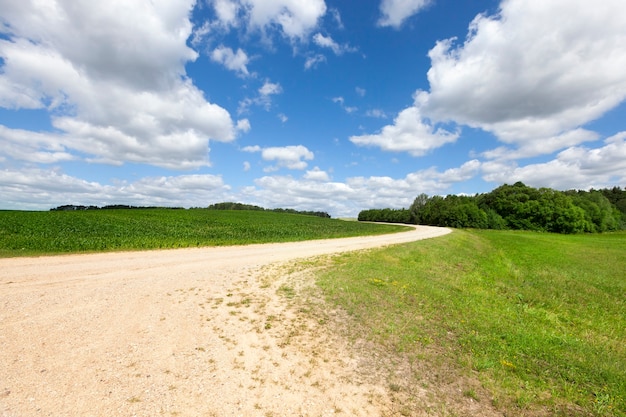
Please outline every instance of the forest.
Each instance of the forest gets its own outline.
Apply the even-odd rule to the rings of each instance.
[[[584,191],[580,190],[559,191],[549,188],[534,188],[518,182],[512,185],[505,184],[487,193],[470,196],[448,195],[446,197],[421,194],[417,196],[410,207],[405,209],[372,209],[360,211],[358,221],[388,222],[461,228],[525,230],[570,234],[575,233],[598,233],[622,230],[626,230],[626,189],[617,188]]]

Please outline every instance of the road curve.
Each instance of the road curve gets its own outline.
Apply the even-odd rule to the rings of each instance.
[[[85,278],[95,278],[110,275],[117,271],[126,273],[132,271],[139,275],[141,270],[148,271],[164,267],[191,269],[196,266],[203,270],[214,267],[252,267],[322,255],[366,249],[404,243],[442,236],[451,232],[448,228],[425,226],[415,226],[413,230],[383,235],[305,241],[234,246],[175,249],[125,252],[113,252],[18,258],[8,258],[0,259],[0,285],[10,283],[13,288],[17,284],[51,283],[66,281],[75,281]],[[0,287],[0,295],[5,293],[6,287]]]
[[[278,290],[284,285],[293,288],[295,284],[280,266],[281,262],[329,254],[409,242],[450,233],[449,229],[419,226],[411,231],[378,236],[258,245],[0,259],[0,416],[68,415],[101,416],[109,417],[171,415],[194,416],[331,416],[341,407],[354,416],[377,415],[390,404],[380,380],[369,382],[358,369],[357,355],[339,337],[318,323],[298,314]]]

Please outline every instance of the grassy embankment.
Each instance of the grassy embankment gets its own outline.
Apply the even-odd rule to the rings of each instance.
[[[411,391],[411,386],[435,384],[442,379],[479,382],[462,387],[459,396],[493,404],[507,415],[573,415],[626,416],[626,233],[570,236],[524,232],[456,231],[450,235],[431,240],[361,253],[345,254],[333,259],[331,267],[317,279],[328,300],[344,308],[351,317],[350,331],[355,338],[366,336],[391,357],[405,356],[412,365],[413,376],[400,385],[396,382],[390,385],[392,391]]]
[[[126,210],[61,211],[41,212],[0,211],[0,257],[21,256],[78,252],[109,251],[210,246],[296,241],[381,234],[405,230],[404,226],[394,226],[358,223],[294,214],[257,211],[223,211],[196,209],[190,210],[147,209]]]

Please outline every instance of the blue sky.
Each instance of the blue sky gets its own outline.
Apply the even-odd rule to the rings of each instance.
[[[418,194],[471,194],[489,191],[502,184],[520,181],[532,186],[565,190],[626,186],[626,11],[621,0],[584,1],[580,0],[377,0],[353,2],[326,0],[150,0],[96,2],[69,0],[0,0],[0,209],[45,210],[63,204],[105,205],[118,204],[200,207],[223,201],[329,212],[333,217],[356,216],[363,208],[408,207]]]

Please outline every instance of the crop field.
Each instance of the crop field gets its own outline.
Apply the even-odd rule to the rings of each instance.
[[[346,254],[336,258],[317,279],[327,301],[347,311],[351,322],[346,331],[355,338],[366,337],[392,358],[405,357],[411,365],[411,378],[389,382],[393,391],[410,395],[418,387],[432,389],[454,382],[465,397],[494,406],[506,415],[525,416],[626,416],[626,232],[568,236],[530,232],[457,230],[452,234],[435,239],[361,253]],[[427,406],[414,397],[414,410],[422,410]],[[404,415],[413,415],[409,407]]]
[[[381,234],[404,230],[404,226],[379,225],[344,221],[296,214],[255,211],[230,211],[195,209],[186,210],[160,209],[121,209],[114,210],[58,211],[42,212],[0,211],[0,257],[80,252],[133,250],[282,242]]]

